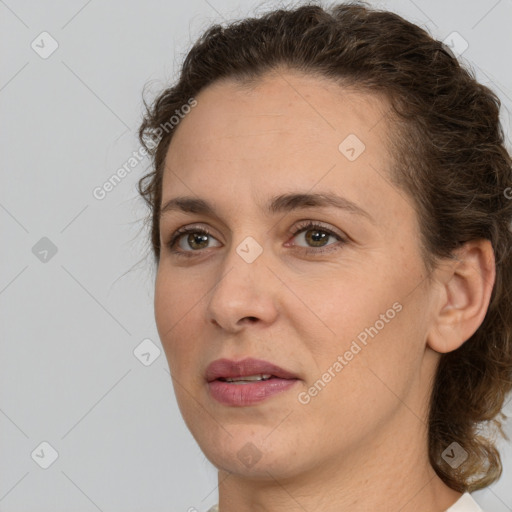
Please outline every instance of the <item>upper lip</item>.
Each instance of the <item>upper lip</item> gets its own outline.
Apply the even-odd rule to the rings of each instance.
[[[206,380],[210,382],[220,378],[234,378],[262,374],[269,374],[278,378],[291,379],[297,379],[298,377],[290,372],[278,366],[267,361],[253,358],[248,358],[238,361],[223,358],[216,360],[209,364],[206,370]]]

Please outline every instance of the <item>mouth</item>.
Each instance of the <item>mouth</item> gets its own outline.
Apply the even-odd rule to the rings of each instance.
[[[269,362],[252,358],[248,358],[241,361],[236,361],[225,359],[216,360],[207,367],[206,374],[206,379],[211,397],[221,404],[238,407],[247,406],[255,404],[293,387],[301,379],[293,373]]]
[[[253,358],[247,358],[240,361],[225,359],[219,359],[213,362],[207,367],[205,376],[208,383],[217,380],[236,383],[262,381],[274,379],[285,379],[287,380],[298,379],[298,376],[293,373],[267,361]]]
[[[221,377],[215,380],[232,383],[239,384],[246,384],[252,382],[256,382],[269,380],[277,377],[269,374],[261,374],[259,375],[254,375],[242,376],[234,378],[225,378]]]

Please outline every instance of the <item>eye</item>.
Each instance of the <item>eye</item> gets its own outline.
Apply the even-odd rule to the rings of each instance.
[[[339,249],[340,245],[344,245],[347,241],[344,237],[325,227],[318,223],[311,221],[307,221],[298,225],[293,233],[294,238],[301,234],[300,238],[310,245],[305,252],[315,254],[333,251]],[[325,242],[332,237],[336,238],[340,244],[326,244]],[[322,248],[334,245],[336,246],[325,250]]]
[[[331,230],[314,221],[305,221],[297,226],[291,234],[294,238],[303,233],[303,240],[308,244],[313,244],[308,247],[292,244],[292,247],[306,248],[303,252],[314,254],[324,253],[334,251],[338,249],[347,242],[347,239]],[[172,254],[179,256],[191,257],[202,250],[208,248],[209,237],[216,240],[208,229],[204,227],[193,226],[189,226],[178,229],[172,236],[171,239],[166,245]],[[326,244],[329,238],[336,238],[339,243]],[[332,245],[335,247],[323,249]],[[188,248],[183,246],[187,244]]]
[[[193,253],[205,248],[207,248],[208,242],[208,237],[214,238],[208,229],[192,226],[180,228],[173,234],[170,241],[166,244],[172,253],[181,256],[193,256]],[[182,238],[189,247],[192,247],[192,251],[185,248],[180,243]],[[181,250],[175,249],[178,244]],[[189,235],[186,237],[183,235]]]

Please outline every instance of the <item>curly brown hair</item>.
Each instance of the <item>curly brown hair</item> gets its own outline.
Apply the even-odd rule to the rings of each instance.
[[[340,84],[385,97],[390,105],[388,120],[395,129],[390,130],[392,152],[395,163],[392,180],[413,199],[421,227],[421,243],[427,268],[432,270],[439,258],[451,257],[454,250],[466,242],[482,238],[490,240],[495,254],[496,278],[485,319],[474,335],[455,351],[441,355],[430,401],[428,435],[430,464],[448,486],[460,492],[481,489],[498,480],[502,472],[501,458],[493,434],[497,431],[508,440],[502,428],[504,402],[512,386],[512,201],[509,194],[512,176],[512,159],[505,146],[503,130],[499,120],[500,100],[490,89],[477,82],[473,70],[464,67],[443,43],[431,37],[425,30],[393,13],[373,8],[360,2],[351,2],[326,8],[310,3],[291,9],[278,9],[261,16],[233,22],[227,26],[213,25],[197,41],[186,56],[177,83],[163,91],[150,105],[144,100],[145,112],[138,136],[153,160],[153,170],[140,179],[138,189],[150,208],[151,240],[154,257],[158,266],[160,249],[159,220],[164,162],[174,131],[161,129],[173,114],[204,88],[220,79],[231,79],[250,86],[263,78],[265,73],[289,69],[332,79]],[[457,442],[468,454],[466,461],[455,470],[442,459],[442,452],[453,442]]]

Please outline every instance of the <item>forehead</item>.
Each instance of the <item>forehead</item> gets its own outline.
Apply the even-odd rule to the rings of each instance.
[[[265,191],[271,186],[274,193],[299,185],[303,190],[318,186],[324,189],[341,189],[355,201],[360,200],[362,195],[378,200],[389,183],[389,169],[393,162],[388,151],[390,131],[388,120],[389,106],[383,97],[342,86],[326,78],[289,71],[268,75],[251,86],[242,85],[232,80],[219,81],[205,88],[196,98],[197,106],[179,122],[169,148],[164,169],[162,202],[170,196],[192,191],[198,187],[207,192],[217,193],[220,189],[238,198],[250,190]]]
[[[210,147],[207,143],[212,141],[229,143],[241,138],[246,142],[253,139],[255,144],[263,138],[267,142],[281,142],[287,134],[291,142],[296,139],[297,144],[307,141],[317,144],[323,142],[329,144],[345,134],[356,132],[370,144],[381,141],[383,133],[382,127],[376,129],[389,111],[389,105],[383,96],[357,90],[355,86],[343,86],[324,77],[303,74],[295,70],[266,75],[250,85],[227,79],[216,82],[202,90],[196,98],[198,105],[180,124],[173,138],[174,145],[182,144],[184,139],[193,134],[196,143],[204,143],[204,149],[219,152],[217,143]],[[280,135],[280,139],[271,136],[273,132]]]

